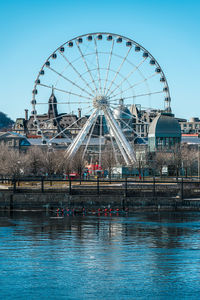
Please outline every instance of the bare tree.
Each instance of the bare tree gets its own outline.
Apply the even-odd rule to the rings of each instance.
[[[182,167],[185,171],[185,175],[187,179],[188,175],[188,174],[190,170],[190,175],[192,175],[192,170],[194,167],[197,161],[198,157],[198,151],[196,149],[192,148],[187,144],[183,144],[181,148],[181,161]]]
[[[44,175],[45,171],[44,166],[45,154],[44,150],[42,150],[38,147],[34,147],[29,150],[27,154],[27,173],[30,175],[36,175],[34,176],[40,175]]]
[[[17,150],[13,149],[9,149],[9,147],[5,145],[1,145],[0,148],[0,166],[2,175],[7,175],[14,176],[17,178],[25,173],[26,161],[26,156],[23,154],[25,153],[21,153]]]
[[[1,144],[0,147],[0,166],[1,174],[3,175],[7,175],[8,173],[8,167],[7,163],[9,154],[8,153],[9,150],[7,146],[3,144]]]
[[[146,166],[147,168],[148,163],[148,159],[147,154],[145,150],[146,149],[141,149],[140,147],[136,147],[136,144],[135,146],[136,160],[135,164],[132,166],[137,169],[140,177],[142,176],[144,180],[144,174]]]
[[[44,157],[43,162],[44,172],[50,176],[56,173],[57,163],[57,155],[59,154],[54,151],[48,151],[44,153],[43,154],[43,159]]]
[[[68,158],[67,157],[64,161],[64,170],[67,175],[67,176],[69,180],[70,174],[72,172],[73,166],[73,160],[72,160]]]
[[[75,172],[79,174],[80,181],[80,185],[81,183],[82,176],[86,163],[86,162],[83,156],[83,150],[81,149],[79,149],[74,157],[72,161],[72,168]],[[70,167],[70,164],[69,165]]]
[[[57,151],[56,154],[56,167],[55,172],[59,174],[66,174],[69,179],[69,175],[72,171],[72,160],[67,157],[65,151]]]
[[[178,181],[179,172],[180,174],[181,162],[181,154],[180,147],[175,146],[171,148],[171,160],[174,167],[176,178]]]
[[[170,153],[166,151],[161,151],[163,152],[157,151],[155,154],[154,160],[153,162],[155,170],[156,168],[159,172],[161,178],[163,174],[163,167],[165,166],[169,166],[171,159],[171,153]]]
[[[116,162],[115,157],[112,146],[111,145],[107,145],[102,153],[102,165],[103,169],[107,169],[108,170],[108,174],[111,181],[112,172],[115,165],[116,167]]]

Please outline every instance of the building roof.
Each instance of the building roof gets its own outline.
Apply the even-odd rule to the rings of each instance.
[[[55,138],[57,139],[53,139],[50,143],[49,141],[51,140],[47,139],[46,138],[47,145],[48,143],[53,144],[67,144],[71,143],[71,139],[67,138]],[[28,138],[28,140],[30,143],[30,144],[34,146],[38,146],[43,145],[42,140],[42,138]]]
[[[52,139],[46,139],[47,144],[57,144],[61,145],[62,144],[64,145],[72,143],[72,141],[71,139],[66,137],[67,138],[57,138],[50,140]],[[42,142],[42,138],[29,138],[28,140],[30,144],[34,146],[38,146],[43,145]],[[89,144],[89,146],[95,146],[100,144],[100,139],[98,138],[91,138]],[[105,143],[105,138],[103,137],[101,137],[101,145],[104,145]],[[87,143],[87,138],[83,141],[82,145],[86,145]]]
[[[25,136],[15,132],[11,132],[7,131],[8,132],[0,132],[0,138],[6,138],[21,139],[26,139],[26,138]]]
[[[181,137],[181,128],[177,120],[170,114],[165,113],[161,113],[153,120],[149,127],[149,132],[148,137]]]
[[[27,138],[24,136],[20,134],[13,132],[0,132],[0,140],[19,140],[19,145],[22,146],[29,146],[31,145]]]

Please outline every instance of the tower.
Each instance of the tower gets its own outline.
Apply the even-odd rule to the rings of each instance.
[[[48,115],[49,119],[56,118],[57,118],[58,114],[57,107],[57,100],[54,94],[54,90],[52,87],[52,93],[49,99],[48,104]]]

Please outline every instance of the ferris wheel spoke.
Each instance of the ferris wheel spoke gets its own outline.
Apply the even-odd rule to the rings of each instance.
[[[64,104],[88,104],[92,102],[75,102],[71,101],[69,102],[51,102],[51,104],[59,104],[57,105]],[[48,105],[48,102],[37,102],[37,105]]]
[[[126,127],[124,129],[127,127],[129,129],[134,132],[136,136],[137,136],[134,140],[138,137],[140,137],[146,144],[146,141],[142,136],[137,133],[137,131],[136,131],[132,128],[124,121],[121,119],[120,118],[120,122],[122,122]]]
[[[81,87],[71,80],[60,73],[51,67],[50,66],[47,68],[54,72],[61,77],[70,83],[74,86],[75,86],[80,89],[80,90],[84,92],[90,96],[93,97],[93,95],[91,94],[86,90]]]
[[[130,71],[128,75],[126,75],[128,76],[122,79],[120,83],[116,85],[116,87],[112,90],[108,96],[109,98],[113,93],[113,92],[123,84],[129,77],[135,73],[146,60],[148,58],[144,58],[138,65],[134,67],[132,71]]]
[[[69,91],[71,92],[65,90],[54,87],[53,88],[53,89],[59,91],[60,92],[62,92],[67,94],[76,96],[82,98],[90,100],[92,99],[86,96],[83,96],[79,94],[77,94],[73,92]],[[53,87],[48,85],[42,84],[41,83],[37,85],[44,87],[51,89],[52,89],[52,88]]]
[[[148,125],[148,123],[139,118],[138,118],[131,113],[129,114],[124,111],[123,110],[123,114],[129,116],[127,117],[131,117],[133,119],[138,120],[142,123],[146,125]],[[117,107],[111,106],[111,108],[115,109]]]
[[[81,55],[81,57],[89,74],[92,81],[95,89],[98,94],[98,90],[93,77],[89,68],[86,60],[80,47],[78,43],[76,42],[77,47]]]
[[[127,53],[121,63],[117,71],[116,72],[116,73],[113,79],[110,84],[110,85],[107,90],[106,93],[107,96],[108,94],[108,93],[110,90],[113,84],[113,83],[116,79],[119,74],[119,73],[123,66],[132,48],[133,47],[130,47],[127,52]]]
[[[148,123],[144,121],[140,118],[135,118],[137,117],[131,114],[129,114],[124,111],[123,110],[123,114],[129,117],[130,118],[138,121],[139,119],[139,123],[133,125],[141,125],[139,126],[143,125],[147,126],[148,124]],[[138,132],[131,127],[128,125],[130,124],[128,124],[121,119],[119,120],[121,121],[130,129],[138,136],[136,137],[140,137],[146,144],[146,141],[142,136],[138,134]],[[136,139],[135,137],[134,141]]]
[[[105,94],[105,91],[107,86],[108,76],[109,74],[111,61],[113,52],[114,44],[114,39],[113,39],[111,48],[109,56],[108,67],[107,65],[106,79],[104,85],[103,94]]]
[[[89,70],[91,71],[95,71],[98,69],[96,68],[92,69]],[[130,83],[127,79],[127,84],[128,84],[130,88],[131,84]],[[108,70],[105,68],[101,67],[100,70]],[[85,72],[81,74],[84,75],[88,73],[88,71],[85,71]],[[122,78],[126,78],[121,74],[118,75]],[[112,69],[109,70],[114,73],[116,72]],[[110,82],[112,81],[107,79],[108,84]],[[103,81],[106,79],[102,78],[102,82]],[[97,79],[94,80],[95,82],[99,80]],[[115,83],[112,84],[117,85]],[[91,82],[90,80],[89,85]]]
[[[152,95],[164,93],[163,89],[162,91],[149,92],[149,93],[135,95],[126,97],[118,98],[119,99],[108,100],[109,103],[115,102],[121,99],[125,100],[126,99],[136,98],[141,97],[150,96]]]
[[[146,78],[145,78],[142,80],[134,84],[127,88],[128,89],[123,90],[123,93],[134,87],[139,85],[147,81],[157,75],[157,73],[155,73],[150,76]],[[113,98],[121,94],[119,93],[116,94],[110,97],[111,98]]]
[[[60,53],[65,60],[67,61],[70,66],[78,76],[85,84],[91,91],[94,95],[94,91],[89,84],[85,79],[74,66],[67,58],[61,51]]]
[[[92,125],[95,121],[98,115],[99,111],[98,109],[95,109],[86,122],[79,133],[77,135],[70,146],[68,148],[66,151],[66,156],[68,159],[73,158],[76,153],[85,139],[89,131],[92,126]]]
[[[100,93],[102,93],[101,80],[100,72],[99,59],[98,51],[97,46],[96,38],[94,38],[95,48],[96,57],[97,65],[98,75],[99,85],[99,89]]]

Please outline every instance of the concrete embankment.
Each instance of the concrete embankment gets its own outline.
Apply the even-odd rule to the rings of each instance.
[[[55,192],[57,191],[47,191],[43,192],[37,191],[21,191],[16,192],[5,190],[0,192],[0,210],[33,210],[37,211],[50,210],[54,210],[58,208],[68,208],[80,211],[84,208],[90,211],[94,210],[108,208],[133,211],[143,210],[143,211],[166,210],[193,210],[200,211],[200,198],[186,198],[182,199],[178,190],[153,193],[151,192],[143,194],[137,192],[130,194],[117,193],[112,194],[111,190],[108,194],[93,194],[91,191],[86,194],[81,190],[79,193],[72,195],[65,191]]]

